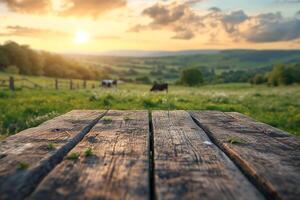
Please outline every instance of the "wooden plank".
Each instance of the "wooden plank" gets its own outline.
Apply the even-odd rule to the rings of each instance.
[[[300,139],[265,124],[257,122],[243,115],[235,113],[226,113],[218,112],[221,117],[217,118],[215,112],[205,111],[207,112],[191,112],[192,116],[197,120],[199,125],[207,132],[212,139],[222,150],[226,152],[229,156],[250,178],[266,195],[269,199],[299,199],[300,195]],[[226,124],[221,121],[228,121]]]
[[[148,152],[147,148],[148,132],[148,115],[147,111],[109,111],[105,118],[101,119],[95,127],[91,131],[69,154],[80,153],[79,159],[71,160],[66,159],[53,170],[43,181],[32,195],[30,199],[42,199],[46,197],[53,200],[68,199],[148,199],[149,195],[148,176]],[[84,152],[90,148],[93,155],[86,158]]]
[[[0,199],[24,199],[29,193],[33,191],[36,186],[40,181],[56,164],[60,162],[63,158],[84,136],[103,114],[103,111],[97,111],[82,110],[78,111],[73,111],[42,124],[40,126],[23,131],[15,135],[9,137],[5,140],[0,142]]]
[[[225,199],[261,199],[265,198],[260,193],[218,147],[213,144],[202,129],[197,126],[186,111],[154,111],[152,115],[153,124],[154,148],[155,182],[155,188],[158,199]]]

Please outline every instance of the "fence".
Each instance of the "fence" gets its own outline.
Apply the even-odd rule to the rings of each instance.
[[[45,88],[50,89],[57,89],[55,90],[66,89],[74,90],[79,89],[86,89],[90,88],[92,89],[96,88],[97,85],[95,81],[79,80],[69,80],[54,78],[56,79],[48,79],[46,84],[39,84],[33,81],[26,78],[15,78],[11,76],[12,77],[10,77],[6,79],[0,79],[0,88],[7,88],[13,91],[17,89],[18,88],[39,89]],[[98,82],[98,86],[100,85]]]

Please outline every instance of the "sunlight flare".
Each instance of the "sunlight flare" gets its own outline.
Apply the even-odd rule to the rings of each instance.
[[[90,39],[90,34],[86,31],[80,30],[76,32],[74,38],[75,45],[76,44],[82,44],[87,43]]]

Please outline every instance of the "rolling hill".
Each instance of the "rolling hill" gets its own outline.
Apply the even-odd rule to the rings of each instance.
[[[122,56],[116,52],[112,55],[120,55],[116,56],[90,55],[66,55],[69,57],[102,69],[104,73],[113,78],[136,79],[134,78],[146,76],[151,78],[151,80],[161,80],[174,81],[178,79],[181,69],[189,67],[194,67],[199,68],[206,73],[206,71],[212,71],[217,74],[233,71],[249,71],[254,74],[257,71],[270,71],[273,65],[280,64],[300,63],[300,50],[238,50],[224,50],[220,51],[214,50],[199,50],[172,52],[156,52],[132,51],[126,54],[121,52]],[[139,57],[143,55],[146,57]],[[137,57],[131,57],[135,55]]]

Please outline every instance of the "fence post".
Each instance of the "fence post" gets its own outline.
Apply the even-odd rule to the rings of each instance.
[[[58,86],[58,79],[56,77],[55,82],[55,89],[58,90],[59,89]]]
[[[15,89],[14,81],[14,77],[11,76],[9,79],[9,86],[10,90],[14,91]]]
[[[83,88],[86,89],[87,83],[85,79],[83,82]]]
[[[70,90],[73,90],[73,82],[71,78],[70,83]]]

